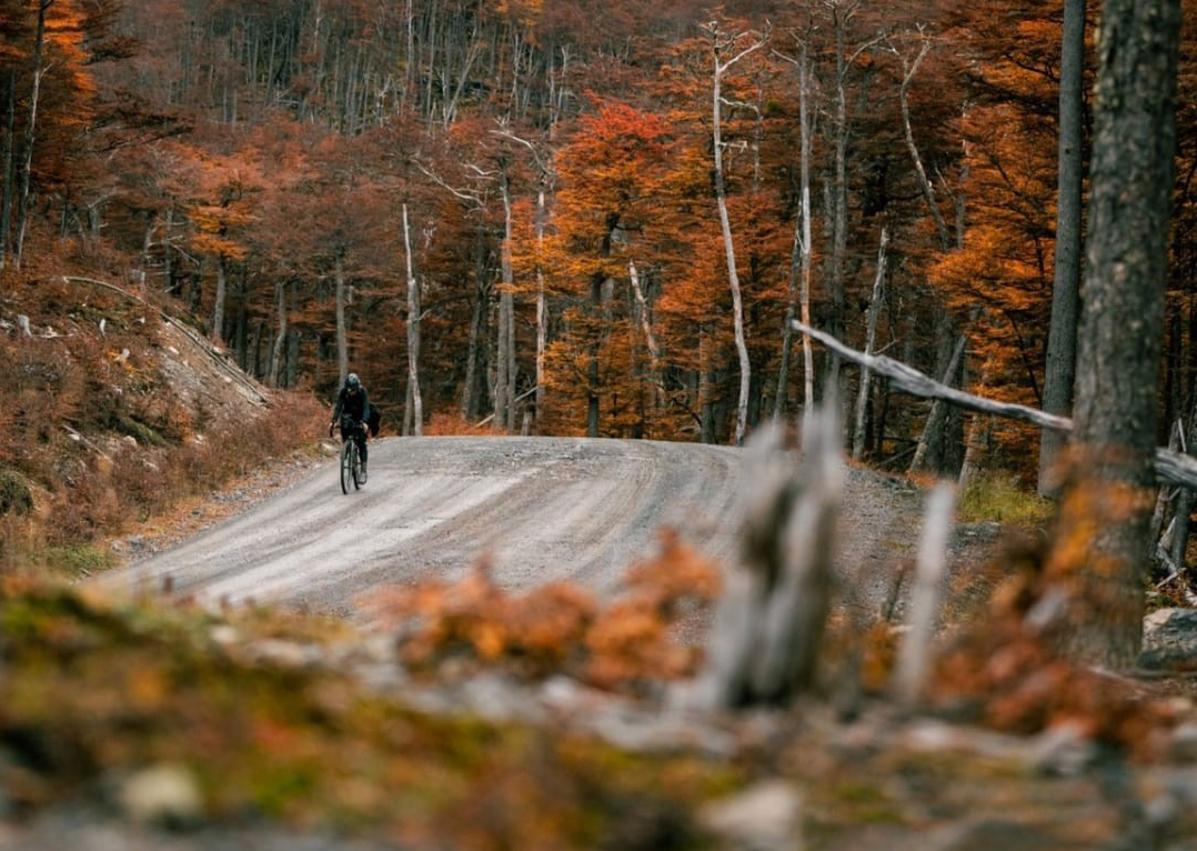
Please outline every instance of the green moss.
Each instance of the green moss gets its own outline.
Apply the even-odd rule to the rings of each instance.
[[[141,446],[165,446],[168,442],[158,431],[124,414],[114,413],[110,419],[110,427],[121,434],[134,437]]]
[[[7,469],[0,469],[0,516],[12,513],[18,515],[27,515],[33,506],[32,492],[25,477],[15,471]]]
[[[81,578],[110,569],[117,564],[117,559],[111,551],[99,546],[88,544],[48,547],[43,554],[43,560],[52,571],[63,574],[71,578]]]
[[[1005,524],[1038,525],[1050,519],[1054,510],[1054,503],[1021,486],[1012,475],[994,472],[978,474],[969,483],[961,499],[959,513],[960,519],[965,522],[996,522]]]

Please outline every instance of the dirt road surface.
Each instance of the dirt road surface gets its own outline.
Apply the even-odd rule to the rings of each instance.
[[[398,438],[379,441],[371,446],[369,482],[361,492],[341,495],[335,461],[241,514],[168,551],[107,577],[110,584],[157,587],[169,576],[176,591],[211,602],[276,601],[349,614],[378,586],[409,582],[432,575],[447,579],[459,578],[483,555],[491,560],[497,581],[514,589],[561,579],[575,580],[601,594],[611,593],[631,562],[654,551],[661,526],[676,528],[687,542],[724,563],[734,559],[739,489],[751,484],[742,480],[737,449],[677,443],[556,438]],[[846,571],[862,578],[863,603],[871,606],[884,597],[894,563],[908,554],[917,533],[918,497],[873,474],[849,470],[844,523],[853,529],[840,548]]]

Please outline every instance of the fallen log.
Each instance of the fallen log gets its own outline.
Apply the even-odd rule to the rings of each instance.
[[[891,380],[893,386],[912,395],[944,401],[973,412],[1026,422],[1039,427],[1067,433],[1073,430],[1073,420],[1022,405],[989,399],[952,388],[905,364],[883,355],[869,355],[852,348],[831,335],[795,320],[792,327],[807,334],[844,359],[855,363]],[[1154,459],[1154,469],[1158,479],[1197,490],[1197,459],[1166,448],[1156,448]]]

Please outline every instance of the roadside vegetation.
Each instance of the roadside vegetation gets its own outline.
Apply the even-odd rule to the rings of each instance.
[[[134,523],[165,512],[184,498],[208,493],[277,457],[304,451],[320,437],[323,414],[314,397],[300,392],[271,394],[268,408],[252,405],[218,379],[198,372],[200,362],[211,356],[183,337],[174,337],[177,347],[163,338],[164,327],[154,305],[59,280],[9,274],[0,304],[0,537],[0,569],[37,568],[75,577],[107,568],[114,562],[105,540]],[[164,368],[165,358],[174,363],[171,372]]]

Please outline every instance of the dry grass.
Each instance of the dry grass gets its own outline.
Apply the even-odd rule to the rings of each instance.
[[[1034,491],[1025,487],[1012,475],[999,472],[984,472],[974,477],[969,483],[960,500],[959,517],[963,522],[994,522],[1030,526],[1042,525],[1052,518],[1055,510],[1054,503],[1037,495]]]

